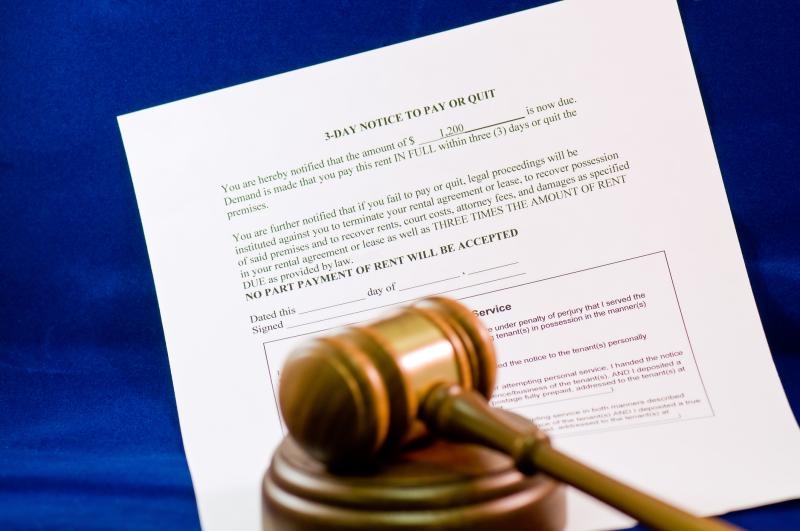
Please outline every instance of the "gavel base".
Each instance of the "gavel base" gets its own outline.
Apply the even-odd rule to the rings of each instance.
[[[361,474],[335,475],[305,453],[288,436],[277,450],[263,481],[263,526],[265,531],[384,530],[388,531],[429,530],[519,531],[528,530],[555,531],[563,529],[565,521],[565,495],[563,485],[541,475],[526,477],[515,470],[510,459],[504,455],[484,447],[435,440],[416,448],[409,449],[383,464],[379,470]]]

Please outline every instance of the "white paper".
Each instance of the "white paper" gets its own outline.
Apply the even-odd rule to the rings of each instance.
[[[163,321],[185,447],[204,529],[257,529],[260,525],[260,480],[283,433],[275,400],[278,371],[289,349],[308,336],[380,315],[393,305],[438,292],[457,298],[480,312],[496,338],[500,368],[494,404],[535,419],[551,431],[556,446],[625,481],[699,513],[710,514],[796,497],[800,492],[799,437],[768,350],[744,268],[676,5],[671,1],[571,1],[532,10],[119,117],[145,231]],[[569,527],[578,530],[629,525],[632,521],[578,493],[570,493]]]

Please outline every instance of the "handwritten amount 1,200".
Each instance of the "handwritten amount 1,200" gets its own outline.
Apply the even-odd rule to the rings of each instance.
[[[441,137],[443,138],[456,135],[461,133],[465,130],[463,124],[457,124],[449,126],[439,129]]]

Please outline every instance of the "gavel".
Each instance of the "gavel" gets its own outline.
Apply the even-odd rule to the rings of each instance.
[[[332,335],[314,338],[292,351],[281,372],[279,400],[283,418],[291,436],[309,454],[333,470],[355,469],[385,457],[422,437],[431,436],[483,445],[508,455],[522,474],[542,473],[578,489],[623,512],[654,530],[730,530],[739,529],[714,518],[699,518],[599,472],[553,448],[546,433],[532,423],[523,425],[488,404],[494,388],[497,367],[493,339],[476,315],[455,300],[433,296],[400,309],[388,317],[366,325],[348,327]]]

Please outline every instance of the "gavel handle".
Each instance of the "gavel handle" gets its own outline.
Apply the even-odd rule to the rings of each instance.
[[[613,479],[552,448],[546,434],[532,423],[520,424],[498,410],[491,408],[480,394],[459,387],[442,384],[434,388],[427,396],[420,409],[420,417],[433,432],[446,438],[477,443],[493,448],[510,456],[520,471],[529,475],[539,471],[577,488],[634,518],[647,527],[660,531],[729,531],[740,529],[717,519],[697,517]]]

